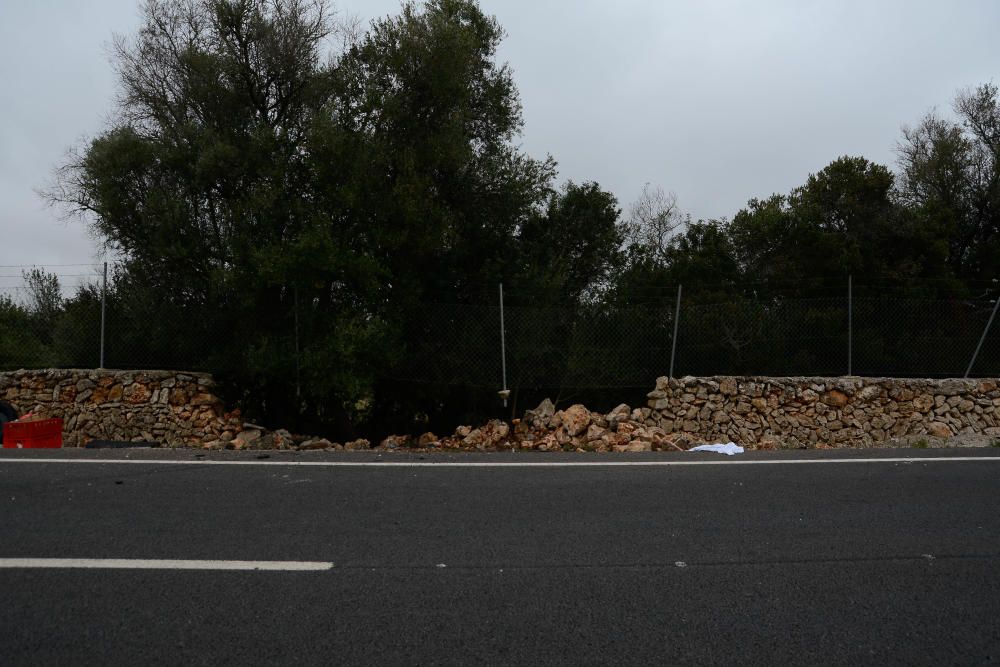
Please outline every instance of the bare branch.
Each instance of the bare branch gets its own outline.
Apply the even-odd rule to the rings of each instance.
[[[631,205],[626,234],[629,244],[648,247],[656,257],[662,258],[666,257],[671,238],[689,222],[689,218],[681,214],[675,193],[665,191],[658,186],[653,187],[648,183],[644,185],[640,198]]]

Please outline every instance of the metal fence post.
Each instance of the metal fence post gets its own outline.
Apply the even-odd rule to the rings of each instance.
[[[674,324],[670,365],[668,378],[673,378],[674,374],[674,370],[678,332],[679,316],[682,293],[682,285],[678,285],[676,301]]]
[[[848,279],[848,351],[847,375],[852,377],[853,345],[853,286],[852,275],[849,274]]]
[[[103,269],[102,291],[101,302],[101,318],[100,341],[100,361],[99,368],[103,369],[105,366],[105,333],[106,311],[107,277],[107,262],[103,262]]]
[[[1000,295],[995,299],[995,304],[990,317],[968,366],[965,373],[964,378],[968,378],[971,371],[990,329],[998,310],[1000,307]]]
[[[502,389],[500,393],[503,400],[503,406],[507,408],[507,400],[509,393],[507,386],[506,365],[505,338],[504,307],[503,285],[501,281],[499,285],[500,325],[501,360],[502,364]]]
[[[293,288],[294,329],[295,345],[295,358],[297,410],[301,408],[301,380],[300,349],[299,326],[299,313],[298,288],[296,284]]]

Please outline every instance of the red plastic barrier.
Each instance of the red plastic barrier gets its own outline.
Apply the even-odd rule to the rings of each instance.
[[[62,440],[63,420],[59,418],[25,422],[10,422],[3,424],[3,448],[62,448]]]

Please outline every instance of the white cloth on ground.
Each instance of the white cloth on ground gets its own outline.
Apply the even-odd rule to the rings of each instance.
[[[740,454],[744,453],[744,448],[732,442],[722,444],[710,444],[697,446],[690,449],[687,451],[696,452],[713,452],[731,456],[736,454]]]

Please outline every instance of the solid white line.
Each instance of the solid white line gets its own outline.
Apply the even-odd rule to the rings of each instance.
[[[749,459],[727,458],[723,459],[682,461],[675,460],[643,461],[445,461],[438,462],[422,461],[284,461],[277,460],[259,461],[183,460],[93,459],[63,459],[41,458],[25,459],[0,457],[0,465],[7,463],[42,464],[123,464],[146,465],[223,466],[343,467],[371,467],[490,468],[518,467],[535,468],[558,467],[652,467],[740,465],[831,464],[996,462],[1000,464],[1000,456],[950,456],[946,457],[902,457],[823,459]]]
[[[101,559],[39,558],[0,558],[0,569],[23,568],[68,569],[121,569],[166,570],[226,570],[249,571],[325,571],[333,568],[333,562],[269,561],[186,560]]]

